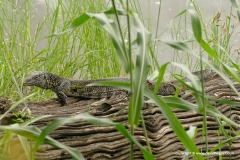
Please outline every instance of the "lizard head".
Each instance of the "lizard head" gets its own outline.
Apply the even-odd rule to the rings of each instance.
[[[29,86],[36,86],[41,88],[48,89],[48,85],[49,77],[47,72],[37,71],[35,71],[29,75],[24,81],[24,85]]]

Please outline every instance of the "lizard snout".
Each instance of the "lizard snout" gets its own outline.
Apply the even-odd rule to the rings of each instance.
[[[26,78],[23,83],[24,86],[33,86],[34,85],[34,81],[28,78]]]

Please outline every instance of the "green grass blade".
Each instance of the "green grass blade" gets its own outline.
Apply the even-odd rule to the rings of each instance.
[[[155,103],[160,109],[162,113],[166,118],[167,119],[170,126],[173,130],[175,134],[176,134],[178,138],[186,148],[187,148],[189,152],[195,153],[199,153],[199,152],[197,147],[191,139],[187,134],[185,130],[182,125],[174,114],[166,103],[159,97],[152,92],[147,89],[145,89],[145,96],[146,96],[151,99],[151,100],[155,102]],[[203,159],[203,157],[199,154],[194,154],[195,158],[201,160],[199,159]]]
[[[151,99],[148,101],[155,104],[157,100],[157,104],[160,108],[160,109],[169,122],[170,125],[173,129],[177,136],[187,149],[192,147],[192,145],[196,145],[192,142],[189,146],[189,140],[185,141],[186,135],[182,132],[185,132],[182,126],[180,128],[176,127],[176,124],[181,125],[177,118],[176,117],[169,108],[169,107],[173,108],[177,108],[185,110],[189,110],[194,111],[200,114],[202,114],[197,104],[193,104],[182,99],[177,97],[163,97],[161,98],[157,96],[152,92],[147,89],[146,94],[147,95],[144,95]],[[228,118],[216,109],[209,104],[207,108],[207,114],[208,116],[219,117],[228,123],[235,126],[239,127],[240,125]],[[114,87],[119,87],[123,89],[130,90],[130,86],[129,83],[125,82],[100,82],[93,84],[96,85],[106,85]],[[204,101],[208,102],[207,99]],[[196,148],[196,146],[192,148]],[[188,151],[192,151],[194,150],[190,150]],[[199,95],[201,95],[200,92]],[[235,103],[232,104],[235,105]],[[185,138],[181,138],[184,137],[185,137]]]
[[[117,54],[126,72],[129,72],[130,68],[130,63],[127,57],[127,50],[126,52],[124,45],[126,44],[122,44],[125,42],[122,42],[120,33],[118,28],[116,24],[113,20],[107,18],[105,14],[103,13],[96,14],[88,13],[83,13],[82,15],[74,20],[71,25],[70,28],[74,28],[80,26],[91,18],[95,18],[102,26],[109,35],[112,41],[115,48]]]
[[[0,116],[0,120],[1,120],[10,112],[19,105],[19,104],[23,102],[34,95],[35,94],[30,94],[32,95],[29,95],[18,101],[11,106],[4,114]]]
[[[238,136],[232,137],[228,139],[222,141],[218,143],[218,145],[211,149],[210,153],[214,152],[220,149],[225,145],[230,142],[232,142],[238,139],[240,139],[240,138],[239,134]]]
[[[198,112],[198,106],[195,104],[189,102],[177,97],[162,97],[162,99],[168,106],[172,108],[176,108],[186,110],[191,110],[197,112]]]
[[[73,28],[78,27],[86,22],[91,18],[93,17],[91,16],[87,13],[83,13],[82,15],[75,19],[73,21],[71,24],[70,29]]]
[[[124,137],[130,140],[140,148],[142,153],[143,153],[145,159],[148,160],[154,160],[154,156],[145,148],[130,134],[128,132],[124,126],[122,124],[118,123],[116,124],[115,125],[116,129],[123,135],[124,135]]]
[[[155,93],[157,93],[157,91],[159,88],[162,81],[164,77],[164,74],[166,70],[167,66],[169,63],[170,62],[166,63],[159,68],[159,71],[158,78],[155,85],[154,92]]]
[[[200,81],[198,77],[192,74],[192,73],[188,68],[188,67],[182,64],[176,63],[174,62],[170,63],[179,68],[187,74],[187,76],[186,76],[191,82],[192,88],[197,91],[201,92],[201,88]]]
[[[218,99],[213,97],[207,96],[206,97],[208,100],[209,98],[209,101],[217,102],[223,104],[231,105],[236,107],[240,107],[240,103],[235,101],[230,100]]]
[[[38,138],[35,143],[35,151],[37,151],[39,146],[42,144],[46,136],[61,126],[68,123],[73,123],[81,119],[87,120],[89,121],[91,120],[91,123],[95,124],[97,123],[98,125],[103,124],[113,124],[107,119],[95,119],[91,117],[86,114],[80,114],[75,116],[66,118],[61,118],[55,119],[42,130],[42,132]],[[87,119],[89,116],[91,119]]]
[[[240,67],[238,63],[235,63],[232,59],[231,61],[232,65],[240,72]]]
[[[52,115],[41,115],[36,117],[29,119],[31,120],[24,121],[26,122],[21,123],[21,126],[27,126],[33,123],[42,119],[50,117]]]
[[[216,52],[203,40],[202,40],[200,41],[199,42],[200,46],[206,51],[206,54],[207,52],[210,56],[219,61],[219,58]]]
[[[221,71],[220,67],[215,64],[204,58],[202,58],[202,62],[203,62],[211,68],[211,70],[215,71],[218,75],[224,79],[237,95],[240,96],[240,95],[236,88],[233,84],[231,80]],[[189,48],[185,43],[181,42],[164,42],[175,49],[187,52],[194,56],[195,57],[200,60],[201,58],[200,56],[194,53],[194,51]],[[222,61],[221,63],[225,65]]]
[[[46,143],[58,148],[64,149],[65,150],[71,155],[74,160],[85,160],[85,159],[79,150],[71,147],[69,147],[55,140],[50,137],[47,137],[46,142]]]
[[[229,118],[227,117],[223,114],[210,104],[208,104],[207,114],[210,116],[217,117],[222,119],[226,122],[234,126],[240,127],[240,124],[238,124]]]
[[[177,50],[178,50],[186,52],[191,52],[191,49],[185,44],[187,43],[181,42],[171,42],[163,41],[164,43],[168,45]]]
[[[154,92],[147,90],[149,89],[145,89],[144,92],[145,96],[149,98],[150,100],[151,101],[158,105],[161,111],[168,121],[170,126],[179,139],[188,150],[193,153],[198,153],[198,150],[196,146],[189,136],[188,136],[186,132],[177,118],[174,114],[170,109],[170,107],[163,101],[164,100],[153,93]],[[116,87],[120,87],[123,89],[130,90],[130,84],[125,82],[96,82],[98,83],[94,83],[94,85],[106,85]],[[197,154],[193,156],[195,156],[198,159],[203,159],[203,157],[201,155]],[[186,104],[188,104],[189,105],[185,107],[185,109],[189,109],[187,108],[193,106],[186,102]],[[178,103],[179,108],[183,108],[183,105],[179,104]],[[180,101],[181,100],[177,101],[180,102]]]
[[[176,18],[181,16],[185,14],[188,10],[186,9],[182,11],[172,18]]]
[[[32,126],[19,126],[16,125],[12,126],[0,126],[0,130],[5,131],[7,130],[15,133],[22,136],[27,138],[31,140],[37,140],[38,136],[40,136],[41,130],[36,127]],[[84,160],[83,156],[82,155],[78,150],[64,145],[60,143],[52,138],[48,136],[47,136],[44,142],[47,144],[53,145],[55,147],[60,148],[65,150],[76,160]]]
[[[75,120],[79,118],[80,119],[85,120],[93,124],[98,125],[111,125],[115,126],[118,131],[126,138],[133,142],[140,148],[143,154],[146,159],[153,160],[154,158],[152,154],[144,147],[130,134],[128,132],[124,125],[120,123],[116,123],[111,121],[110,119],[104,118],[98,118],[91,115],[87,113],[82,113],[84,114],[80,114],[74,117],[76,118]]]
[[[177,97],[162,97],[162,99],[168,106],[172,108],[176,108],[185,110],[189,110],[194,111],[200,114],[204,114],[199,110],[199,106],[197,104],[193,104],[182,99]],[[217,117],[222,119],[228,123],[235,126],[239,127],[240,125],[235,122],[224,115],[210,104],[209,103],[206,111],[208,116]],[[205,101],[207,102],[207,98]],[[223,101],[220,102],[224,103]],[[152,100],[149,101],[152,102]],[[228,104],[230,103],[225,103]],[[235,103],[234,104],[235,106]]]
[[[29,160],[34,159],[30,157],[32,157],[31,147],[30,149],[29,142],[28,143],[27,138],[23,137],[18,135],[18,138],[21,143],[22,146],[26,156],[27,160]]]
[[[240,20],[240,9],[239,5],[236,0],[231,0],[231,2],[234,8],[236,8],[238,17],[239,22]]]
[[[133,112],[130,118],[129,119],[129,123],[131,124],[135,124],[137,127],[138,123],[139,125],[140,113],[143,103],[143,89],[145,85],[147,77],[150,67],[148,56],[149,51],[148,48],[150,41],[150,39],[151,35],[143,25],[140,20],[137,14],[133,14],[133,20],[134,28],[137,33],[137,36],[135,41],[137,42],[137,49],[136,54],[137,52],[136,63],[134,73],[135,73],[134,84],[134,89],[132,97],[134,102],[132,107],[134,108]]]
[[[153,157],[150,159],[154,159],[152,154],[148,151],[133,137],[129,134],[125,127],[121,124],[112,122],[110,119],[104,118],[97,118],[87,113],[83,113],[72,117],[65,118],[61,118],[55,119],[49,124],[44,128],[39,136],[36,140],[35,145],[35,151],[37,151],[37,150],[42,143],[46,140],[48,136],[47,135],[51,133],[53,131],[61,126],[66,124],[73,123],[80,120],[85,120],[91,123],[91,124],[100,125],[111,125],[115,126],[117,130],[121,133],[127,138],[135,143],[141,150],[145,157]],[[56,143],[55,140],[54,143]],[[55,144],[58,145],[60,144]]]
[[[118,8],[116,11],[118,15],[127,15],[126,11],[121,8]],[[115,9],[113,7],[108,10],[103,12],[103,13],[108,14],[115,14]]]
[[[197,15],[197,12],[194,10],[191,9],[187,11],[190,13],[191,17],[192,25],[192,29],[195,37],[198,42],[200,42],[202,39],[202,34],[201,23]]]
[[[211,48],[202,38],[202,34],[201,23],[196,11],[192,10],[188,10],[189,14],[190,13],[192,25],[192,29],[195,37],[197,41],[206,52],[212,57],[213,57],[218,60],[219,59],[217,53],[213,50]]]
[[[232,77],[237,81],[240,82],[240,76],[239,71],[235,68],[229,67],[228,65],[224,64],[222,64],[223,68],[226,73]]]

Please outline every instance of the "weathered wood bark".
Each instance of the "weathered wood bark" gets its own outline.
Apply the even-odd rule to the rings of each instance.
[[[81,151],[86,159],[129,159],[130,142],[119,133],[118,133],[114,127],[108,126],[98,126],[92,125],[84,121],[79,121],[79,122],[62,126],[51,134],[51,137],[69,146],[75,147]],[[90,105],[97,100],[93,99],[87,99],[83,100],[74,98],[68,98],[69,106],[61,107],[59,103],[54,101],[49,101],[38,103],[27,103],[34,116],[50,114],[52,117],[36,122],[34,125],[42,128],[53,119],[57,117],[66,117],[85,112],[88,112],[97,117],[111,118],[116,122],[124,123],[127,127],[127,112],[128,98],[112,100],[112,103],[107,105],[91,106]],[[185,149],[173,132],[166,119],[162,114],[158,107],[151,104],[145,104],[143,108],[143,113],[153,154],[158,160],[165,159],[163,160],[182,159]],[[175,114],[184,126],[186,130],[191,126],[198,126],[198,133],[196,139],[196,143],[200,151],[205,152],[205,143],[202,136],[203,117],[200,115],[192,111],[186,111],[174,109]],[[205,82],[205,90],[207,95],[222,99],[229,99],[240,102],[240,97],[238,97],[222,79],[216,76]],[[219,127],[216,122],[212,117],[207,117],[208,137],[208,146],[210,150],[217,145],[219,141],[227,139],[221,132],[219,136]],[[38,155],[39,159],[71,159],[71,157],[63,150],[46,145],[42,145]],[[240,107],[235,107],[212,102],[214,106],[225,115],[237,123],[240,123]],[[228,143],[221,149],[223,159],[240,159],[240,140],[235,140],[230,147]],[[135,137],[142,145],[146,145],[143,131],[140,125],[135,131]],[[240,133],[240,129],[233,126],[234,127],[224,126],[228,134],[229,138],[234,136]],[[135,146],[134,155],[135,159],[144,159],[139,149]],[[195,102],[194,98],[190,93],[183,98],[190,102]],[[234,82],[235,87],[240,91],[240,83]],[[209,156],[213,159],[218,159],[218,155],[214,154]]]

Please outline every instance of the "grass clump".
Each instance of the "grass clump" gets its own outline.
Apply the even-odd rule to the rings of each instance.
[[[46,14],[42,13],[38,15],[35,7],[32,1],[26,0],[21,3],[18,1],[1,1],[0,6],[0,41],[0,60],[1,64],[0,69],[0,88],[0,95],[9,95],[11,99],[16,100],[23,97],[22,94],[22,84],[23,78],[33,71],[39,70],[52,72],[69,78],[74,77],[78,79],[82,79],[110,77],[115,77],[119,75],[121,70],[117,58],[114,53],[114,47],[109,39],[98,23],[93,21],[88,23],[83,27],[67,33],[57,36],[55,34],[65,30],[74,18],[80,14],[79,11],[99,12],[103,10],[107,7],[107,3],[100,1],[70,1],[67,3],[61,1],[51,2],[46,1],[46,4],[42,4],[46,9]],[[42,100],[50,97],[50,93],[37,89],[30,91],[38,93],[34,96],[33,100]],[[35,13],[34,17],[30,14]],[[46,16],[42,17],[41,18],[42,14]]]

